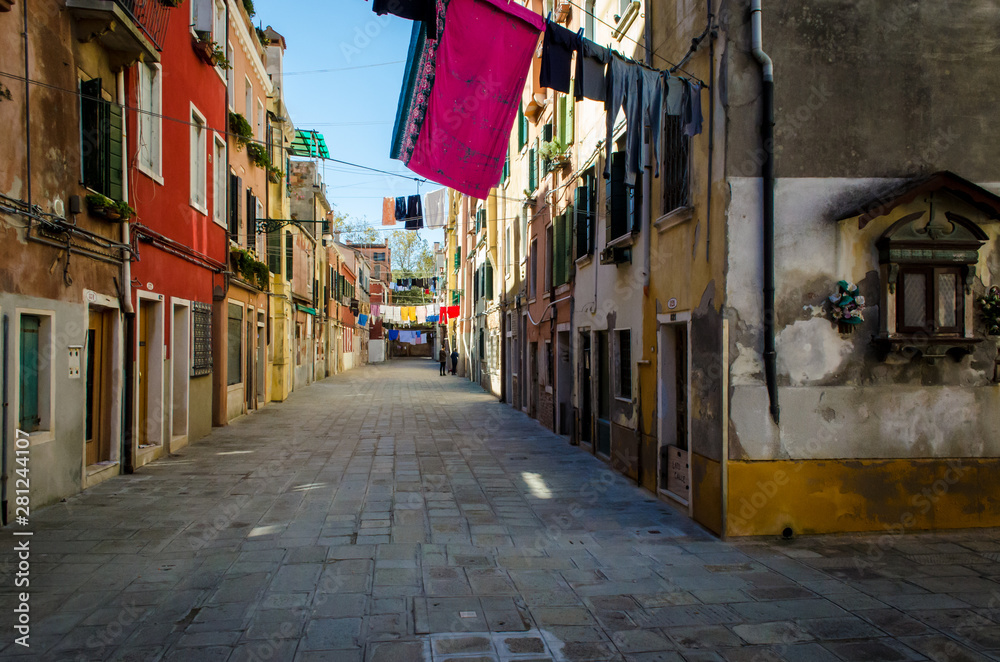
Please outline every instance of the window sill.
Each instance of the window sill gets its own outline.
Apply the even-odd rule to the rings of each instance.
[[[543,293],[542,298],[546,300],[550,298],[550,294],[548,290],[547,290]]]
[[[632,398],[628,398],[619,396],[616,395],[614,399],[617,401],[632,404],[635,402]]]
[[[550,386],[546,386],[545,389],[545,393],[548,394],[552,394],[553,392],[553,388]]]
[[[592,262],[593,258],[592,254],[589,253],[576,259],[575,263],[579,269],[580,268],[590,265]]]
[[[622,248],[631,247],[635,241],[635,233],[630,232],[608,242],[606,246],[608,248]]]
[[[189,205],[194,209],[203,215],[208,216],[208,212],[207,207],[200,206],[199,204],[194,201],[189,201]]]
[[[660,233],[689,221],[693,218],[693,207],[680,207],[657,218],[653,223],[653,227]]]
[[[51,442],[55,440],[55,435],[53,431],[49,430],[41,430],[29,433],[28,434],[29,446],[35,446]]]
[[[567,292],[571,289],[569,283],[565,283],[556,287],[555,294],[558,298],[558,296]]]
[[[164,185],[164,179],[162,175],[158,173],[141,163],[137,165],[137,169],[142,173],[160,185]]]
[[[884,335],[873,338],[872,343],[880,350],[882,361],[892,352],[900,352],[917,355],[928,361],[935,361],[947,356],[957,361],[972,353],[975,345],[983,341],[982,337],[932,336],[925,336]]]

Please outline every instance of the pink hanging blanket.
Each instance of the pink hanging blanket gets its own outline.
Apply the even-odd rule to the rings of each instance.
[[[544,25],[543,17],[515,3],[504,0],[450,0],[446,6],[443,31],[437,44],[429,40],[425,46],[436,46],[436,57],[423,61],[424,67],[433,67],[433,72],[421,72],[430,89],[414,89],[417,98],[426,93],[426,112],[422,119],[410,117],[408,138],[416,138],[407,165],[415,173],[478,199],[485,199],[491,189],[499,183],[513,125],[532,58]]]

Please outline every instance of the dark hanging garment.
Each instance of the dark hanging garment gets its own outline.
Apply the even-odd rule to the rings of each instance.
[[[577,34],[551,21],[547,21],[543,44],[540,72],[540,86],[550,88],[568,94],[570,90],[570,74],[572,54],[576,48],[580,38]]]
[[[398,222],[402,222],[406,220],[407,214],[407,201],[405,197],[395,197],[395,220]]]
[[[407,204],[406,223],[405,228],[408,230],[415,230],[423,228],[423,219],[421,197],[420,195],[410,195],[407,200]]]
[[[684,135],[690,137],[700,134],[702,130],[701,84],[684,79],[684,85],[681,114],[681,121]]]
[[[422,21],[426,27],[426,34],[428,39],[437,39],[436,0],[373,0],[373,10],[377,15],[391,14],[403,18],[416,21]]]
[[[606,83],[606,68],[610,58],[610,50],[580,36],[580,43],[577,52],[574,93],[576,99],[581,100],[585,98],[597,101],[605,101],[607,96]]]

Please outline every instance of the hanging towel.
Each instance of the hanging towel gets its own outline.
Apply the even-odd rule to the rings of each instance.
[[[390,226],[395,225],[396,221],[395,216],[395,199],[390,197],[385,197],[383,203],[382,226]]]
[[[423,228],[423,216],[421,199],[420,195],[412,195],[407,198],[407,212],[405,229],[410,230],[415,230]]]
[[[572,54],[578,43],[579,35],[548,19],[546,24],[541,57],[539,82],[541,86],[553,89],[565,93],[570,93],[570,78]]]
[[[683,134],[689,137],[700,134],[702,130],[701,87],[699,83],[684,79],[683,81],[684,89],[682,100],[682,107],[681,118]]]
[[[407,202],[406,197],[395,197],[395,218],[396,222],[403,222],[406,220],[407,210]]]
[[[387,336],[389,341],[394,341],[398,340],[399,336],[399,331],[397,330],[389,330]]]
[[[371,316],[373,320],[377,319],[381,310],[380,305],[374,303],[371,307]]]
[[[418,323],[422,323],[426,322],[426,306],[420,306],[416,308],[416,320]]]
[[[426,319],[427,323],[438,323],[439,321],[439,315],[428,315]]]
[[[575,72],[574,95],[577,100],[585,98],[597,101],[605,101],[607,96],[606,83],[606,67],[610,59],[610,51],[606,48],[595,43],[585,38],[580,37],[577,55]]]
[[[447,188],[442,188],[426,194],[424,208],[425,224],[427,228],[442,228],[446,226],[447,222]]]
[[[357,319],[357,326],[362,327],[367,327],[368,315],[364,314],[360,314]]]
[[[438,0],[438,22],[448,27],[440,33],[440,40],[429,39],[425,29],[415,23],[393,135],[392,157],[403,161],[411,171],[478,199],[485,199],[500,180],[511,131],[539,35],[544,25],[544,19],[529,9],[507,0],[451,0],[446,4]]]
[[[435,0],[373,0],[373,11],[379,15],[391,14],[403,18],[416,21],[422,21],[428,33],[429,38],[437,39],[437,27],[435,5]]]
[[[460,305],[448,306],[448,317],[451,319],[457,319],[460,315]]]

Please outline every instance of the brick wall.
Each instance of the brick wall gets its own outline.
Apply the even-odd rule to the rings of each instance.
[[[538,413],[538,419],[541,424],[547,428],[554,431],[555,427],[553,412],[553,394],[546,392],[542,386],[539,386]]]

